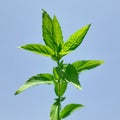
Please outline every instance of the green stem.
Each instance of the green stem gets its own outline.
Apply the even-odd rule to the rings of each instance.
[[[60,92],[61,91],[60,84],[60,78],[58,81],[58,118],[57,116],[58,120],[61,120],[60,116],[61,104],[60,97],[61,99]],[[59,66],[59,59],[57,62],[58,68]]]
[[[61,105],[60,96],[58,96],[58,120],[62,120],[60,119],[60,115]],[[59,92],[60,90],[60,84],[59,86]]]

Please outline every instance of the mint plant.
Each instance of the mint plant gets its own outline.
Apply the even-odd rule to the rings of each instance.
[[[42,12],[42,31],[43,39],[45,43],[44,45],[40,44],[29,44],[21,46],[20,48],[30,51],[34,53],[50,57],[52,60],[56,62],[56,67],[53,67],[53,74],[45,73],[38,74],[34,76],[33,76],[28,80],[27,80],[25,84],[20,87],[16,92],[15,95],[19,94],[25,90],[31,87],[38,85],[45,84],[49,84],[47,85],[53,84],[54,86],[54,90],[57,97],[51,108],[50,115],[50,120],[59,120],[63,119],[67,117],[74,111],[79,108],[82,108],[83,106],[84,105],[80,104],[73,103],[66,105],[63,109],[61,104],[65,99],[64,94],[66,90],[69,83],[74,85],[77,89],[81,89],[81,85],[79,80],[79,76],[81,72],[92,69],[102,64],[104,62],[100,60],[79,60],[72,63],[64,63],[63,57],[68,54],[75,50],[82,42],[88,31],[91,25],[90,24],[85,26],[70,36],[67,41],[64,41],[63,38],[62,31],[59,23],[55,15],[52,20],[48,13],[44,10]]]

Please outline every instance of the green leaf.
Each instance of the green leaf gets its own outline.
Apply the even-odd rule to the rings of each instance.
[[[55,77],[56,80],[60,79],[65,80],[64,76],[65,72],[61,69],[63,68],[58,67],[54,67],[53,69],[53,73]]]
[[[73,112],[77,109],[82,108],[84,106],[81,104],[69,104],[66,106],[65,107],[61,112],[60,115],[61,118],[66,118],[67,117]]]
[[[76,49],[82,42],[89,29],[91,25],[90,24],[86,26],[85,26],[70,36],[70,38],[63,44],[62,51],[60,52],[61,56],[62,54],[63,56]]]
[[[58,72],[59,68],[58,67],[54,67],[53,69],[53,73],[56,81],[57,80],[60,79],[59,70]]]
[[[54,56],[54,51],[50,48],[47,46],[46,46],[39,44],[28,44],[26,45],[20,47],[20,48],[30,51],[34,53],[39,54],[46,56]]]
[[[54,40],[57,46],[58,51],[57,49],[58,53],[61,49],[63,43],[63,39],[62,32],[60,25],[56,17],[57,16],[54,16],[53,21],[53,32]]]
[[[65,92],[67,88],[67,82],[62,80],[60,80],[60,84],[57,82],[53,83],[55,84],[55,92],[57,96],[62,96]]]
[[[80,72],[84,70],[89,70],[94,68],[104,63],[102,62],[104,61],[98,60],[80,60],[82,61],[77,61],[73,63],[72,64],[78,72]]]
[[[42,36],[43,34],[43,39],[46,45],[48,46],[53,50],[57,49],[56,48],[56,46],[53,39],[54,39],[53,34],[53,25],[52,20],[46,11],[43,10],[42,15],[42,34],[43,32]]]
[[[66,83],[64,76],[64,72],[60,69],[62,68],[56,67],[54,67],[53,70],[53,72],[55,80],[54,84],[55,88],[55,92],[57,96],[62,96],[65,92],[67,88],[67,81]],[[59,82],[60,80],[60,84]]]
[[[55,77],[55,79],[62,79],[64,81],[72,83],[76,88],[81,89],[81,85],[80,85],[78,73],[74,66],[71,64],[67,64],[69,65],[65,64],[64,63],[63,68],[61,68],[57,67],[53,69],[53,73]]]
[[[58,105],[59,107],[58,102],[56,102],[52,105],[50,115],[50,120],[58,120]]]
[[[81,89],[81,85],[80,85],[78,73],[75,68],[72,64],[69,64],[66,68],[64,77],[67,81],[72,83],[76,88]]]
[[[15,95],[19,94],[25,90],[31,87],[42,84],[52,84],[54,79],[53,75],[49,74],[39,74],[37,75],[32,77],[27,81],[26,82],[26,83],[19,88],[16,92]]]

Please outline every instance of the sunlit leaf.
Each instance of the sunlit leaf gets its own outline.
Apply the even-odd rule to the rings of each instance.
[[[46,56],[53,56],[54,55],[54,51],[49,47],[44,45],[38,44],[28,44],[26,45],[20,47],[20,48],[30,51],[34,53],[39,54]]]
[[[26,83],[19,88],[16,92],[15,95],[16,95],[31,87],[42,84],[52,84],[54,79],[53,75],[49,74],[39,74],[37,75],[32,77],[27,81],[26,82]]]
[[[53,83],[55,84],[55,92],[57,96],[61,96],[65,93],[67,86],[67,82],[62,80],[61,79],[60,84],[57,82]]]
[[[42,30],[43,34],[41,35],[43,35],[43,39],[46,45],[50,47],[51,49],[55,50],[56,48],[55,41],[54,43],[53,30],[53,24],[52,20],[46,11],[43,10],[42,15]]]
[[[53,21],[53,32],[54,40],[57,46],[57,51],[59,52],[61,49],[63,43],[63,39],[62,32],[60,25],[56,17],[57,16],[54,16]]]
[[[64,70],[63,72],[62,68],[58,67],[54,67],[53,69],[53,73],[55,77],[56,80],[60,79],[65,80],[64,75]]]
[[[81,89],[81,85],[80,85],[78,73],[73,65],[69,64],[66,68],[64,76],[67,81],[72,83],[76,88]]]
[[[81,104],[67,104],[69,105],[65,106],[61,112],[60,117],[62,118],[66,118],[67,117],[73,112],[77,109],[82,108],[84,106]]]
[[[64,81],[72,83],[76,88],[81,89],[81,85],[80,85],[78,73],[75,68],[72,64],[67,64],[69,65],[66,64],[62,66],[64,67],[63,68],[59,68],[59,67],[54,68],[53,72],[55,77],[56,79],[56,77],[63,80]]]
[[[78,72],[80,72],[84,70],[89,70],[94,68],[104,63],[103,62],[102,60],[82,60],[80,61],[81,60],[77,61],[72,64]]]
[[[50,115],[50,120],[58,120],[58,102],[56,102],[52,105]]]
[[[56,81],[57,80],[61,78],[60,77],[58,71],[58,67],[54,67],[53,69],[53,73]]]
[[[67,86],[67,82],[65,80],[64,76],[64,72],[58,67],[54,67],[53,70],[53,72],[55,80],[54,84],[55,88],[55,92],[57,96],[61,96],[65,93]]]
[[[61,56],[62,54],[63,56],[76,49],[82,42],[90,27],[90,23],[89,25],[85,26],[70,36],[70,38],[63,44],[62,51],[60,52]]]

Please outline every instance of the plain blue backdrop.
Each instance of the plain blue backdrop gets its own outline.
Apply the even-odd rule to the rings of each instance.
[[[63,32],[64,40],[67,40],[68,37],[77,30],[87,24],[92,23],[92,25],[88,33],[80,47],[74,52],[64,58],[65,62],[72,62],[81,59],[97,59],[103,60],[106,62],[98,68],[88,71],[81,74],[80,79],[82,87],[82,91],[78,91],[78,90],[69,84],[68,89],[65,95],[67,98],[63,105],[63,106],[68,103],[80,103],[85,105],[84,108],[74,113],[69,117],[65,120],[120,120],[120,54],[120,4],[119,0],[53,0],[1,0],[0,3],[0,120],[49,120],[49,113],[51,104],[54,102],[55,94],[54,96],[53,86],[49,86],[43,85],[34,87],[20,94],[21,95],[14,96],[14,92],[30,77],[39,73],[51,73],[52,67],[56,65],[53,61],[46,57],[41,56],[22,50],[17,47],[28,43],[43,43],[42,36],[42,31],[41,24],[42,22],[41,9],[45,9],[51,16],[56,15],[61,25]]]

